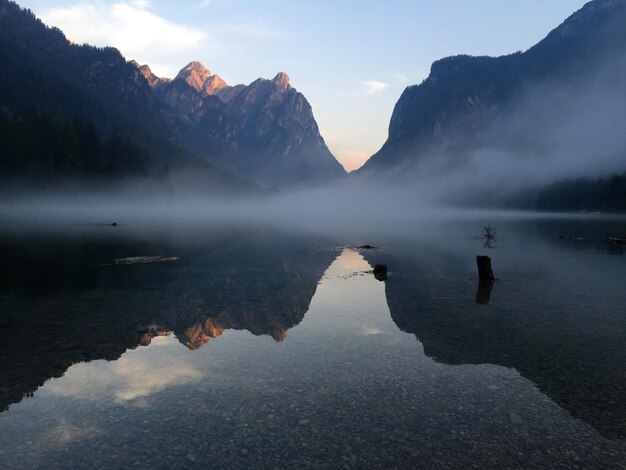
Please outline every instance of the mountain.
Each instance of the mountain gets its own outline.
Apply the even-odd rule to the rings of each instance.
[[[379,151],[370,158],[358,173],[364,174],[421,163],[430,157],[450,156],[453,166],[478,149],[489,148],[518,155],[524,154],[547,155],[566,148],[555,149],[552,129],[562,130],[576,120],[581,120],[593,99],[583,101],[586,96],[592,97],[607,89],[620,92],[617,96],[624,96],[626,71],[626,0],[596,0],[588,3],[529,50],[500,57],[477,57],[462,55],[445,58],[433,63],[428,78],[420,84],[406,88],[395,106],[389,126],[388,139]],[[590,122],[580,124],[580,128],[593,131],[594,117],[590,117]],[[571,126],[570,140],[574,140],[581,134]],[[612,99],[607,99],[609,110]],[[614,121],[623,115],[616,114]],[[598,131],[598,143],[602,140]],[[600,156],[588,155],[589,159]]]
[[[151,175],[183,171],[206,175],[210,182],[206,186],[216,189],[228,183],[234,187],[255,186],[242,180],[241,176],[272,187],[320,181],[345,175],[345,171],[328,150],[320,134],[307,100],[291,86],[286,74],[280,74],[273,80],[258,80],[248,86],[231,86],[197,62],[190,63],[172,80],[156,77],[149,68],[127,60],[115,49],[72,44],[59,29],[47,27],[30,12],[7,0],[0,0],[0,134],[10,137],[0,148],[0,177],[9,178],[34,173],[45,176],[73,177],[84,174],[84,168],[95,168],[138,169]],[[75,150],[83,126],[94,130],[99,140],[127,141],[132,149],[132,164],[119,163],[108,165],[106,151],[97,152],[105,160],[93,165],[88,159],[90,145]],[[47,132],[38,132],[22,124],[26,116]],[[31,137],[38,142],[34,149],[29,142]],[[123,171],[108,176],[127,176]],[[118,148],[97,143],[95,147]],[[20,136],[12,138],[16,128]],[[12,161],[3,161],[10,154]]]
[[[163,104],[158,100],[140,72],[115,49],[72,44],[59,29],[47,27],[30,12],[7,0],[0,0],[0,176],[5,190],[13,180],[19,187],[25,178],[41,185],[55,185],[58,180],[87,179],[90,186],[94,178],[108,180],[129,177],[151,177],[170,184],[170,177],[190,172],[202,191],[223,194],[258,192],[257,186],[236,177],[198,157],[189,150],[177,144],[163,114]]]
[[[346,172],[330,152],[321,136],[310,105],[304,96],[291,86],[288,75],[280,72],[271,80],[261,78],[248,85],[229,86],[220,76],[212,74],[201,62],[192,62],[182,69],[172,81],[155,76],[147,65],[133,63],[142,74],[157,96],[167,107],[170,121],[178,131],[178,141],[191,146],[193,150],[224,168],[269,186],[284,186],[307,182],[320,182],[344,176]]]

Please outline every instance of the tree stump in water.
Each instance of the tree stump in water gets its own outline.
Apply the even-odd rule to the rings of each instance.
[[[486,256],[477,256],[476,258],[479,276],[480,281],[493,281],[495,278],[492,270],[490,257]]]

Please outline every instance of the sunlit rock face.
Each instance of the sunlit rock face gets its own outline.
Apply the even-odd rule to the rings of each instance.
[[[171,80],[164,78],[159,77],[154,74],[151,69],[148,65],[141,65],[135,61],[131,59],[130,63],[137,68],[148,84],[152,88],[158,88],[170,82]]]
[[[286,73],[282,72],[279,72],[273,79],[272,81],[279,87],[283,90],[286,90],[291,87],[290,83],[289,82],[289,77]]]
[[[487,147],[526,156],[533,153],[540,155],[549,150],[550,136],[544,136],[540,125],[533,132],[516,120],[520,110],[529,108],[535,123],[545,123],[548,128],[564,119],[565,110],[557,102],[548,107],[540,92],[550,89],[553,96],[567,92],[569,86],[598,86],[605,88],[620,88],[623,92],[623,82],[626,72],[623,52],[626,47],[626,2],[611,0],[596,0],[588,3],[536,45],[526,51],[499,57],[479,57],[460,55],[444,58],[433,63],[428,77],[420,84],[407,87],[397,102],[390,121],[388,137],[381,149],[369,159],[359,173],[364,174],[417,163],[431,156],[450,156],[458,165],[463,156],[476,149]],[[571,91],[571,98],[576,100],[576,91]]]
[[[212,75],[211,73],[202,63],[194,61],[189,64],[180,71],[174,80],[182,80],[199,93],[203,95],[213,95],[218,90],[222,88],[228,87],[227,83],[217,75]]]
[[[169,81],[155,77],[142,65],[140,70],[156,94],[168,107],[170,120],[181,144],[190,145],[199,155],[203,155],[224,168],[268,186],[287,186],[301,183],[320,182],[344,176],[346,172],[330,152],[321,136],[310,105],[304,96],[293,87],[287,74],[280,72],[271,80],[261,78],[248,85],[230,86],[217,75],[213,74],[200,62],[192,62],[182,69],[174,79]]]

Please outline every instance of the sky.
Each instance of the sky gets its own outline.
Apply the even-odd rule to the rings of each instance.
[[[496,56],[528,49],[587,2],[583,0],[250,0],[188,0],[184,2],[161,0],[16,0],[22,7],[29,8],[46,23],[61,28],[72,42],[117,47],[127,58],[149,65],[158,76],[172,77],[191,60],[199,60],[213,73],[219,75],[230,84],[249,83],[260,77],[271,78],[281,71],[290,76],[292,86],[304,94],[311,104],[322,135],[330,149],[347,170],[355,169],[380,148],[386,139],[389,121],[395,104],[406,86],[419,83],[427,77],[433,61],[450,55],[463,54]]]

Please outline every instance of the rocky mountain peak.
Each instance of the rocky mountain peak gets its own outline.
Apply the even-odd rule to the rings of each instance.
[[[286,73],[282,72],[280,72],[271,80],[285,90],[291,87],[289,83],[289,77]]]
[[[214,94],[218,90],[225,88],[229,86],[222,78],[217,75],[211,75],[206,81],[204,85],[203,91],[209,95]]]
[[[175,78],[185,78],[190,75],[201,76],[210,76],[211,72],[199,61],[192,61],[180,70],[178,76]]]
[[[178,75],[176,76],[174,80],[182,80],[197,91],[202,93],[206,81],[211,77],[211,73],[201,62],[193,61],[179,71]]]
[[[217,75],[212,75],[210,71],[201,63],[197,61],[193,61],[183,68],[178,74],[175,79],[184,81],[198,92],[204,95],[212,95],[218,90],[228,87],[228,85],[222,78]]]
[[[345,175],[345,171],[329,151],[320,134],[309,104],[304,96],[291,86],[289,76],[283,72],[277,73],[273,79],[260,78],[248,85],[229,86],[220,76],[214,75],[200,62],[191,62],[180,71],[175,79],[153,88],[158,98],[168,105],[168,115],[180,131],[177,137],[182,143],[190,142],[194,151],[201,155],[210,155],[211,162],[221,166],[227,170],[269,187],[277,187],[341,177]],[[278,342],[284,339],[284,333],[276,329],[272,335]],[[148,81],[149,70],[140,69]],[[202,343],[199,336],[189,344]]]
[[[166,79],[156,76],[152,71],[148,65],[140,65],[136,60],[131,60],[130,64],[137,68],[140,73],[145,79],[148,83],[151,88],[154,88],[169,82],[171,79]]]

